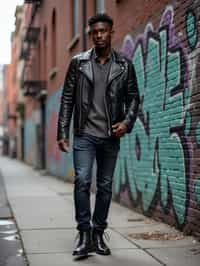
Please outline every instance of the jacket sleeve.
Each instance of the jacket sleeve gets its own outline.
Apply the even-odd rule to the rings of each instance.
[[[124,121],[123,121],[127,126],[128,128],[127,133],[129,133],[131,132],[133,127],[136,120],[140,102],[139,90],[138,89],[137,80],[135,70],[133,65],[132,62],[129,62],[128,65],[128,76],[126,92],[125,99],[125,111],[126,115]]]
[[[68,139],[69,137],[69,132],[70,124],[72,116],[74,104],[74,98],[76,86],[76,61],[77,60],[73,59],[72,60],[67,71],[65,79],[62,93],[61,98],[60,108],[58,117],[57,132],[57,141],[61,139]]]

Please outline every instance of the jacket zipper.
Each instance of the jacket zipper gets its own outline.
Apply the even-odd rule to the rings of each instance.
[[[104,95],[104,101],[106,113],[108,121],[108,135],[111,136],[112,134],[112,128],[110,116],[108,109],[106,97],[106,92],[108,88],[106,88]]]
[[[112,128],[111,121],[108,109],[106,98],[106,92],[108,89],[108,88],[107,86],[104,96],[104,102],[107,116],[108,120],[108,127],[109,127],[108,131],[108,135],[111,136],[112,134]],[[119,72],[117,76],[116,75],[115,79],[120,75],[122,75],[120,74],[124,71],[120,71],[122,72]],[[107,85],[110,86],[112,82],[112,80],[110,84]]]
[[[79,86],[80,92],[80,100],[79,105],[80,103],[79,108],[79,135],[81,131],[81,115],[82,111],[81,113],[82,100],[81,102],[82,96],[82,88],[81,84],[79,84],[80,88]],[[79,70],[81,70],[82,69],[80,65]]]
[[[82,125],[83,123],[82,122],[84,121],[81,121],[81,117],[82,111],[81,113],[81,108],[82,100],[81,102],[82,98],[82,86],[80,83],[80,102],[79,100],[80,105],[80,109],[79,124],[79,132],[81,132]],[[79,68],[80,72],[82,69],[81,65]],[[91,105],[91,101],[90,104],[88,104],[89,107]],[[87,111],[87,116],[88,114],[88,109]],[[89,98],[92,99],[92,97]]]

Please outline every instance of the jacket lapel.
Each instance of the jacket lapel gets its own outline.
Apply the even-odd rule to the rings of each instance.
[[[80,57],[81,63],[79,69],[88,79],[93,85],[94,83],[94,77],[92,65],[91,58],[92,49],[89,50],[81,55]],[[123,72],[125,68],[124,65],[124,59],[116,53],[113,50],[113,59],[111,65],[109,74],[108,79],[108,84],[109,84],[118,76]]]
[[[84,61],[86,62],[82,62],[82,63],[79,69],[80,69],[81,72],[89,79],[92,84],[94,83],[94,78],[92,65],[91,61]]]
[[[94,82],[94,78],[92,64],[91,59],[90,61],[91,57],[92,49],[89,50],[81,54],[80,58],[81,63],[79,69],[88,79],[93,85]]]
[[[109,84],[119,75],[123,72],[123,68],[120,64],[115,61],[113,61],[110,68],[110,71],[108,79],[108,84]]]

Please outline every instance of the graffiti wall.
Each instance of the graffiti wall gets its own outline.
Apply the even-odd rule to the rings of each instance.
[[[60,100],[62,89],[62,88],[58,89],[54,94],[49,97],[47,101],[46,116],[47,125],[46,132],[47,145],[46,149],[47,153],[47,168],[49,172],[64,179],[66,179],[66,177],[69,181],[73,176],[72,154],[71,152],[67,154],[59,151],[56,140],[57,130],[57,123],[58,115],[60,104]],[[72,143],[72,138],[71,141]]]
[[[25,161],[30,164],[34,166],[36,165],[36,153],[37,155],[36,146],[37,148],[36,142],[37,144],[36,135],[36,125],[34,121],[33,117],[29,117],[31,118],[26,119],[24,125],[24,151]]]
[[[147,215],[157,217],[168,223],[175,224],[179,228],[188,232],[194,232],[199,231],[200,209],[200,109],[200,60],[199,19],[200,15],[199,8],[199,1],[184,1],[184,5],[179,7],[167,6],[161,14],[158,25],[149,22],[140,36],[129,35],[125,36],[121,50],[132,62],[135,67],[141,99],[140,111],[132,133],[124,137],[121,142],[121,147],[115,172],[114,190],[116,199],[129,206],[134,207]]]

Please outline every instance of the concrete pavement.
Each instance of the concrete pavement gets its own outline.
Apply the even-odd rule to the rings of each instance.
[[[22,239],[26,255],[29,262],[30,266],[49,266],[98,265],[102,264],[112,266],[122,265],[125,266],[155,266],[159,265],[182,266],[186,265],[195,266],[200,265],[200,243],[193,238],[184,236],[173,228],[165,224],[156,222],[117,204],[112,202],[109,219],[109,225],[108,232],[110,236],[110,240],[109,245],[112,251],[112,255],[105,257],[95,254],[85,260],[75,261],[71,254],[73,249],[74,240],[76,233],[74,217],[73,198],[73,185],[62,181],[54,177],[42,174],[23,163],[9,158],[0,157],[0,168],[3,175],[9,202],[16,220]],[[161,235],[160,240],[152,240],[157,234]],[[171,236],[168,240],[164,240],[166,236]],[[94,198],[92,198],[92,206],[94,203]],[[144,236],[148,236],[146,241]]]

